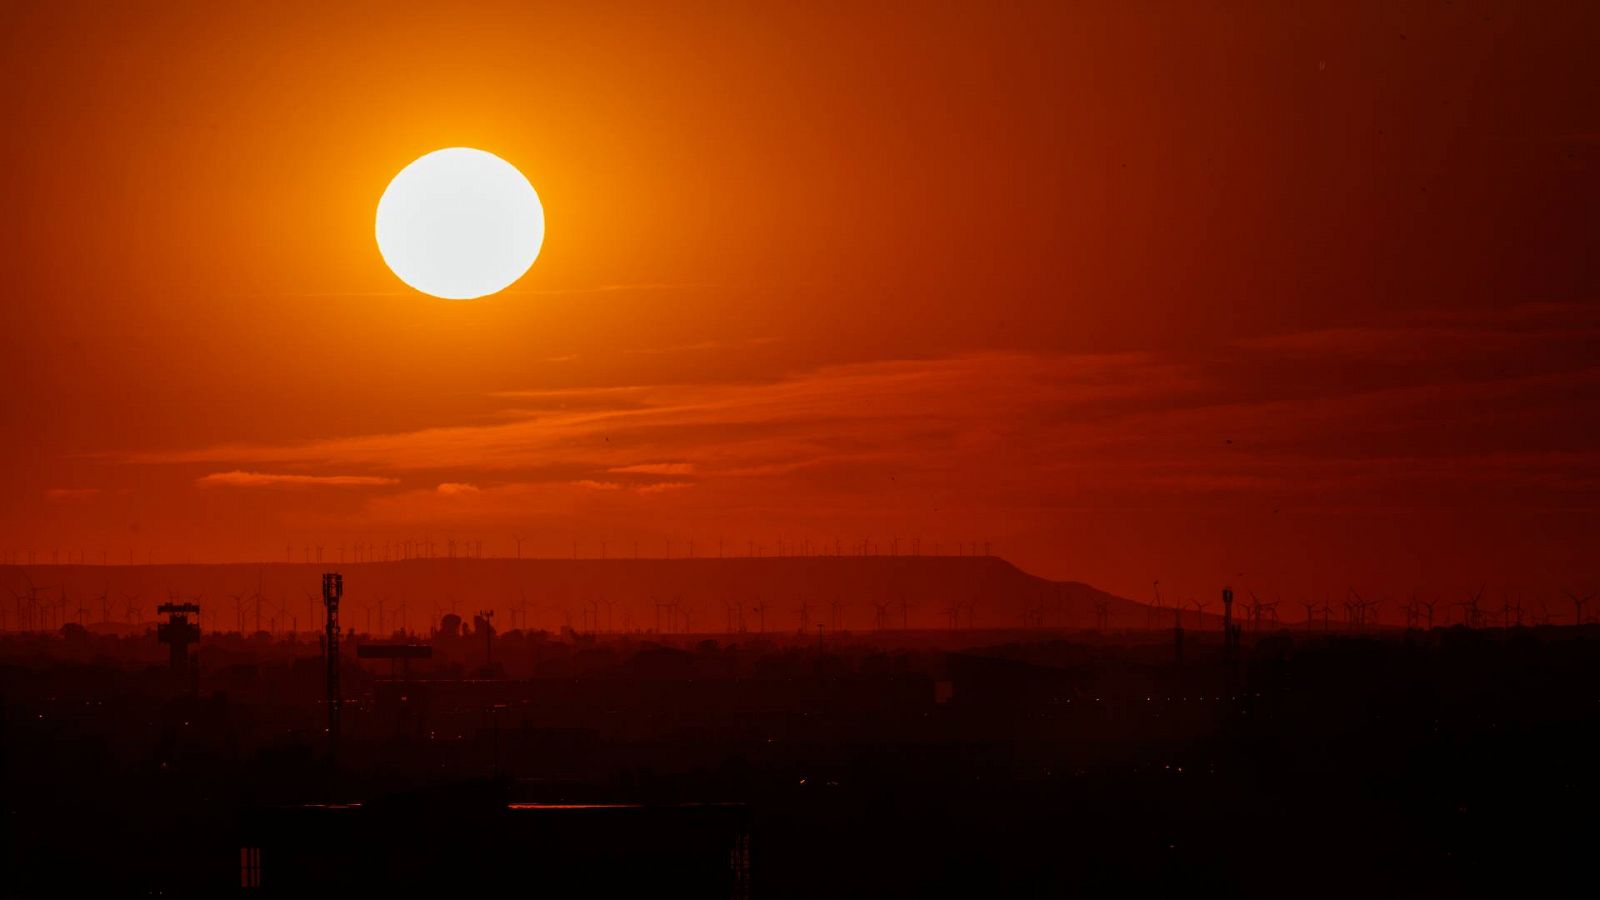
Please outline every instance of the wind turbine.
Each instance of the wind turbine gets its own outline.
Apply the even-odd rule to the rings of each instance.
[[[289,634],[292,640],[298,631],[298,623],[290,612],[288,599],[285,597],[278,602],[277,611],[273,625],[273,630],[277,631],[280,627]]]
[[[255,633],[259,633],[262,631],[261,622],[261,616],[263,603],[266,599],[261,590],[261,580],[258,573],[258,582],[257,589],[251,594],[250,598],[253,602],[255,618]]]
[[[1374,628],[1381,628],[1381,609],[1383,602],[1381,598],[1376,598],[1370,601],[1362,600],[1360,609],[1362,625],[1366,625],[1370,621]]]
[[[1042,627],[1043,611],[1043,602],[1035,598],[1024,598],[1021,614],[1021,627],[1025,629],[1037,627]],[[1039,624],[1035,625],[1036,620]]]
[[[1096,618],[1096,623],[1097,631],[1104,633],[1109,631],[1109,601],[1100,600],[1094,603]]]
[[[128,617],[130,625],[137,625],[142,617],[142,608],[137,604],[140,599],[140,595],[123,593],[122,596],[124,600],[125,610],[125,615]]]
[[[874,625],[875,630],[880,631],[886,631],[889,613],[889,603],[883,602],[881,603],[872,603],[875,612]]]
[[[1439,601],[1435,599],[1431,601],[1421,601],[1421,605],[1426,611],[1426,619],[1429,632],[1434,628],[1435,614],[1435,607]]]
[[[68,605],[68,597],[66,588],[63,586],[58,589],[58,598],[56,602],[55,611],[53,622],[54,627],[58,628],[65,624]]]
[[[41,630],[50,630],[49,624],[51,605],[49,601],[41,599],[41,594],[50,588],[34,585],[25,572],[23,576],[28,586],[30,613],[30,622]],[[41,622],[41,616],[45,621]]]
[[[1246,591],[1250,599],[1248,602],[1243,604],[1248,610],[1247,617],[1253,631],[1259,632],[1260,626],[1261,611],[1263,604],[1253,590],[1247,588]]]
[[[1592,594],[1586,595],[1580,598],[1574,591],[1567,591],[1566,594],[1573,603],[1574,607],[1574,625],[1582,625],[1584,622],[1584,606],[1593,598]]]
[[[1364,607],[1362,599],[1358,592],[1352,587],[1348,588],[1349,598],[1343,604],[1346,610],[1347,618],[1347,625],[1353,630],[1358,630],[1364,618]]]
[[[1459,602],[1455,605],[1464,609],[1467,628],[1481,628],[1481,614],[1479,606],[1484,590],[1481,586],[1477,593],[1470,596],[1469,601]]]
[[[1262,605],[1262,611],[1269,616],[1271,621],[1275,626],[1279,624],[1280,620],[1277,610],[1282,601],[1281,598]]]

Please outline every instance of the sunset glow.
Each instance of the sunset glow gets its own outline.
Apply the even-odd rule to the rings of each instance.
[[[332,7],[313,21],[176,3],[145,15],[98,3],[40,5],[4,37],[18,90],[0,157],[8,184],[9,298],[0,310],[0,347],[26,386],[6,405],[0,559],[283,560],[312,547],[458,538],[507,555],[586,556],[623,546],[659,556],[714,545],[921,540],[948,549],[983,541],[1027,571],[1143,596],[1155,576],[1198,593],[1243,570],[1260,590],[1355,582],[1393,590],[1541,579],[1548,593],[1579,577],[1598,536],[1600,433],[1584,410],[1596,402],[1592,244],[1595,149],[1579,88],[1591,13],[1565,5],[1520,37],[1507,19],[1382,5],[1247,15],[1181,3],[1156,16],[1120,5],[1030,4],[993,16],[935,3],[927,11],[687,10],[636,20],[575,7],[486,2],[469,15],[428,8],[374,31],[383,6]],[[432,218],[432,201],[494,200]],[[183,30],[190,15],[205,16],[205,40]]]
[[[11,897],[570,897],[1567,896],[1593,880],[1593,832],[1569,826],[1600,799],[1600,302],[1600,4],[1493,0],[922,0],[906,3],[209,0],[0,3],[0,360],[0,686],[1,900]]]

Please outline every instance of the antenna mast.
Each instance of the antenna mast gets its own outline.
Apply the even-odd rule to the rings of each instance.
[[[329,753],[331,762],[336,762],[340,727],[341,696],[339,683],[340,665],[339,647],[340,631],[338,616],[339,602],[342,596],[342,575],[337,573],[324,573],[322,584],[322,591],[326,614],[325,636],[326,642],[326,677]]]

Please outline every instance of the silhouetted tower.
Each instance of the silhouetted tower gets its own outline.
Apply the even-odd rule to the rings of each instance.
[[[324,573],[322,584],[322,592],[326,615],[325,635],[326,659],[326,699],[328,715],[328,734],[330,759],[336,759],[340,729],[341,698],[339,681],[340,669],[340,655],[339,651],[340,629],[338,616],[339,602],[342,596],[342,575],[335,573]]]
[[[493,629],[490,621],[494,615],[494,610],[480,610],[475,617],[474,626],[482,633],[485,643],[485,668],[492,666],[492,651]]]
[[[1232,697],[1238,677],[1239,653],[1239,644],[1243,625],[1234,623],[1232,618],[1233,592],[1229,586],[1222,589],[1222,598],[1224,609],[1223,621],[1224,643],[1224,671],[1226,690]]]
[[[178,676],[185,675],[189,670],[188,647],[200,640],[201,634],[199,622],[200,607],[194,603],[166,603],[158,606],[157,613],[169,617],[167,622],[158,624],[158,640],[169,646],[171,671]],[[192,613],[197,620],[191,623],[188,617]]]

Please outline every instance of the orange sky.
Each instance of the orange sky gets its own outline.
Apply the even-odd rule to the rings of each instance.
[[[642,544],[645,552],[793,541],[986,540],[1026,569],[1146,598],[1151,579],[1197,595],[1242,572],[1260,591],[1457,589],[1482,582],[1532,591],[1595,581],[1600,445],[1594,212],[1600,199],[1600,22],[1584,4],[1077,4],[965,5],[759,4],[58,4],[7,5],[0,37],[0,252],[3,256],[0,551],[165,559],[283,559],[285,546],[457,537],[496,553],[571,554]],[[474,145],[513,161],[540,191],[549,221],[543,255],[519,285],[488,300],[449,303],[410,293],[385,269],[372,238],[373,209],[390,176],[422,152]]]

